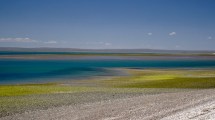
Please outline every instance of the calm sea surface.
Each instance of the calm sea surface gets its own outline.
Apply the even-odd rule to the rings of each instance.
[[[119,67],[128,68],[143,68],[141,69],[150,68],[215,68],[215,60],[0,60],[0,84],[10,84],[36,82],[41,82],[65,79],[80,78],[85,78],[93,76],[111,75],[115,74],[110,70],[106,68],[121,68]]]

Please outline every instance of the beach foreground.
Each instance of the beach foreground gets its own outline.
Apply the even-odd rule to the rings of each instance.
[[[203,90],[186,90],[181,92],[173,93],[167,93],[148,95],[142,95],[135,97],[131,97],[115,99],[105,100],[97,102],[82,104],[63,106],[59,107],[49,108],[45,110],[38,110],[26,112],[20,114],[16,114],[9,116],[1,118],[1,120],[27,120],[31,119],[38,120],[49,120],[53,119],[70,120],[113,120],[146,120],[162,119],[166,120],[177,119],[183,120],[188,119],[213,118],[214,114],[214,102],[215,94],[214,96],[215,89],[205,89]]]
[[[101,77],[83,80],[65,80],[52,83],[9,85],[1,85],[0,88],[1,92],[0,97],[1,97],[0,101],[1,113],[0,120],[27,120],[31,119],[38,120],[58,119],[67,120],[114,120],[124,120],[129,119],[136,120],[165,119],[163,120],[178,119],[185,119],[213,118],[214,114],[215,82],[214,78],[214,69],[134,69],[117,69],[127,73],[127,75],[107,77]]]

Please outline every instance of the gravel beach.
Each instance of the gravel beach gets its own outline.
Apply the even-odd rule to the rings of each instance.
[[[190,117],[190,115],[195,117],[192,119],[197,119],[201,117],[205,118],[214,116],[214,109],[215,101],[214,103],[215,94],[215,89],[207,89],[197,90],[192,89],[188,90],[174,93],[149,94],[137,96],[133,96],[122,98],[113,99],[97,101],[96,102],[84,103],[73,105],[67,105],[58,107],[54,107],[43,110],[38,110],[30,111],[0,118],[0,120],[149,120],[164,119],[162,120],[182,119],[184,120]]]

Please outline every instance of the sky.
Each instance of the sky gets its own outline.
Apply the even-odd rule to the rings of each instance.
[[[46,47],[69,48],[102,49],[159,49],[182,50],[215,50],[215,0],[0,0],[0,47]]]

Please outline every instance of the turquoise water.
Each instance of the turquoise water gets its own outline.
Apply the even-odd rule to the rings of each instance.
[[[114,72],[106,68],[117,68],[121,67],[128,68],[142,68],[140,69],[149,68],[215,68],[215,60],[0,60],[0,84],[11,84],[18,83],[39,82],[43,82],[48,81],[70,79],[85,78],[93,76],[114,75]]]

